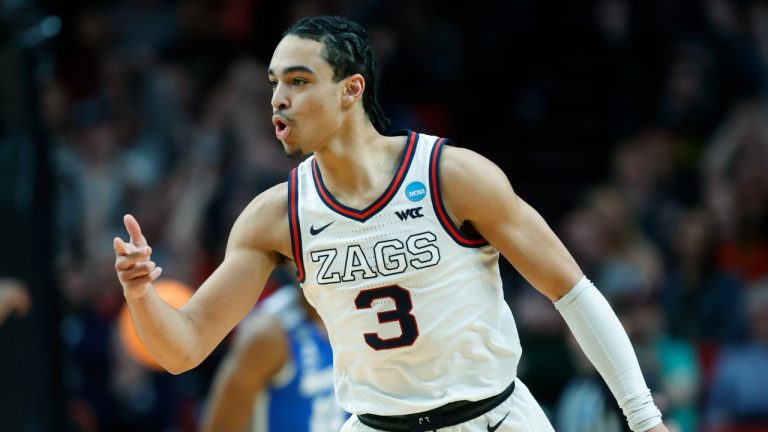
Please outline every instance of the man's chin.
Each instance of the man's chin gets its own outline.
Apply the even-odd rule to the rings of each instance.
[[[286,156],[287,156],[292,159],[297,160],[295,159],[300,159],[304,154],[301,148],[297,146],[288,145],[284,143],[283,144],[284,149]]]

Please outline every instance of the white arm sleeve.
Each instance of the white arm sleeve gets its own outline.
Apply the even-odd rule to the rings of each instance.
[[[661,413],[655,405],[641,372],[637,358],[629,339],[618,318],[605,298],[587,278],[583,277],[566,295],[553,304],[563,317],[581,348],[603,378],[622,409],[631,430],[637,432],[645,431],[661,423]]]

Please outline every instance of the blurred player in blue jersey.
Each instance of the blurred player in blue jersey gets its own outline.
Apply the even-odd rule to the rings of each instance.
[[[240,324],[235,339],[215,376],[202,424],[202,431],[221,432],[239,431],[262,432],[337,432],[349,415],[341,409],[334,397],[333,386],[332,352],[324,326],[313,309],[308,306],[295,287],[285,286],[260,303],[254,313]]]

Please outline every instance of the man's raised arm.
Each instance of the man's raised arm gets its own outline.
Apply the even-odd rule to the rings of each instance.
[[[129,214],[123,218],[130,237],[130,243],[115,237],[114,244],[116,259],[115,268],[126,298],[135,330],[154,357],[169,372],[179,374],[200,364],[253,306],[260,295],[271,272],[291,252],[287,220],[286,187],[284,183],[266,191],[254,199],[239,216],[230,233],[225,258],[221,264],[181,309],[177,310],[164,302],[158,295],[152,283],[163,271],[150,259],[152,250],[144,236],[136,219]]]

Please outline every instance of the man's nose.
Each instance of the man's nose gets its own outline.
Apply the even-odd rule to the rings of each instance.
[[[285,109],[289,107],[289,100],[283,86],[278,83],[273,92],[271,100],[271,104],[274,110],[281,110]]]

